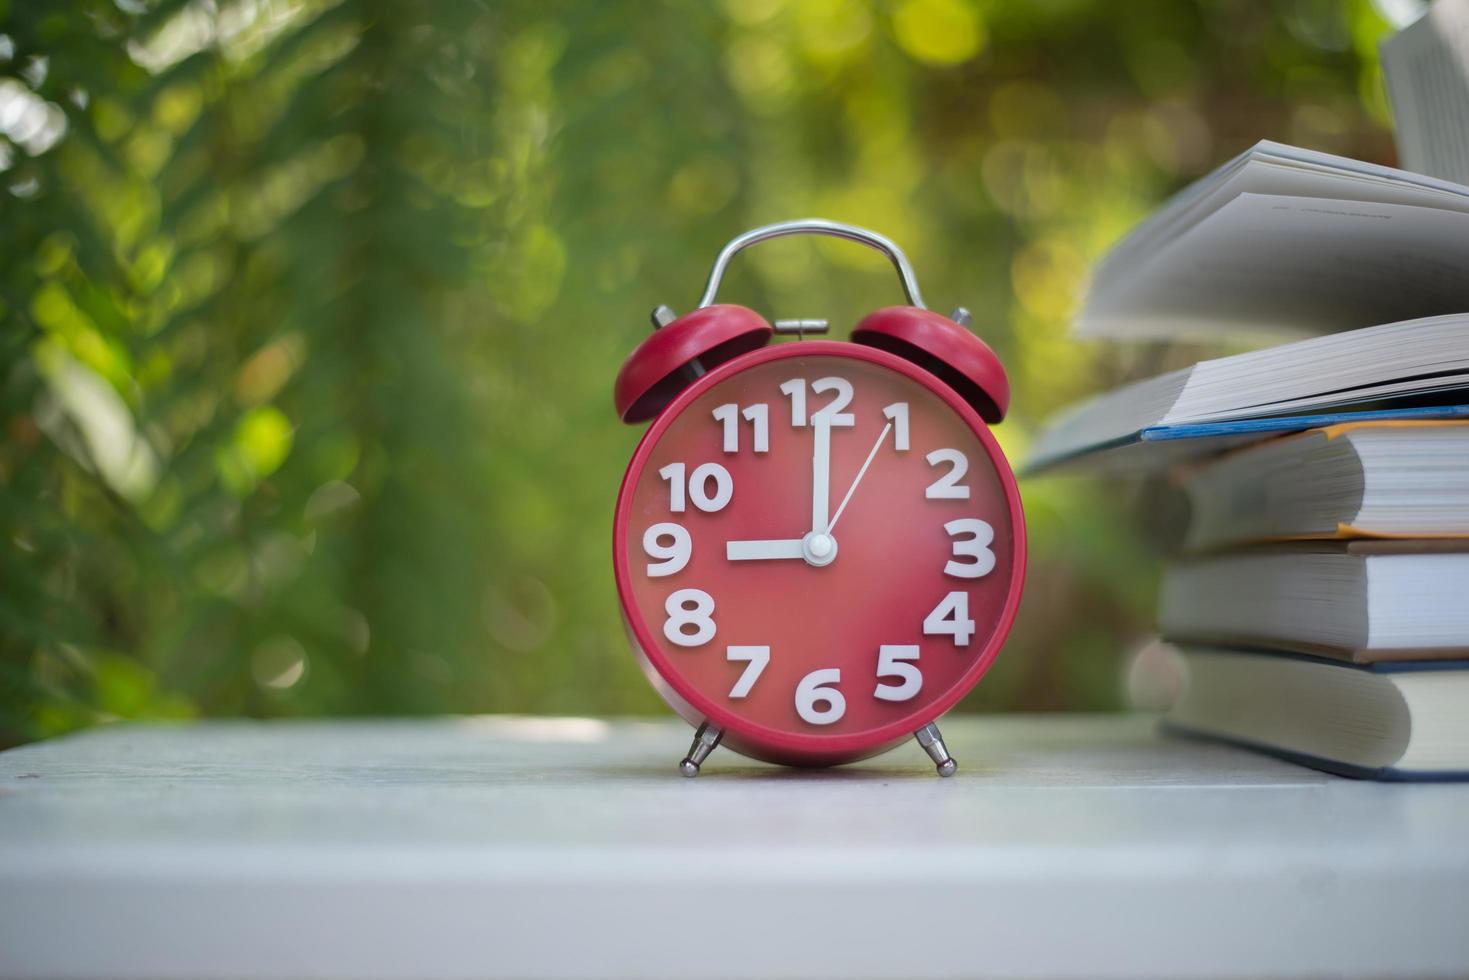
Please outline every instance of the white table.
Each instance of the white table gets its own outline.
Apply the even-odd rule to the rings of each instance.
[[[720,749],[695,781],[674,773],[690,735],[681,723],[509,718],[112,727],[0,754],[0,974],[19,977],[919,976],[1469,974],[1469,785],[1383,785],[1346,781],[1223,747],[1157,738],[1147,718],[1108,716],[1006,716],[943,723],[960,775],[941,781],[916,745],[848,769],[812,773],[758,766]]]

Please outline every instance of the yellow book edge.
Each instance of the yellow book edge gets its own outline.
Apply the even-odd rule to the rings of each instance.
[[[1416,532],[1385,531],[1339,522],[1334,533],[1269,536],[1240,540],[1226,546],[1211,545],[1194,553],[1206,553],[1226,547],[1277,542],[1379,539],[1384,540],[1469,540],[1469,532]],[[1330,441],[1358,429],[1469,427],[1469,420],[1423,420],[1401,419],[1341,423],[1284,435],[1277,438],[1240,447],[1225,453],[1216,459],[1204,461],[1185,468],[1183,476],[1210,466],[1229,456],[1247,453],[1271,442],[1303,438],[1322,432]]]
[[[1305,431],[1284,438],[1289,438],[1319,432],[1324,433],[1330,441],[1346,433],[1361,429],[1396,428],[1423,428],[1464,427],[1469,426],[1469,420],[1426,420],[1398,419],[1340,423]]]

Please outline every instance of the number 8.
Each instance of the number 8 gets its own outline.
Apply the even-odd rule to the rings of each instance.
[[[714,600],[708,593],[698,589],[682,589],[674,592],[666,599],[665,608],[668,618],[664,625],[664,635],[671,643],[686,647],[701,646],[715,637],[716,627],[712,618],[715,606]],[[694,627],[694,633],[684,633],[684,628],[690,626]]]

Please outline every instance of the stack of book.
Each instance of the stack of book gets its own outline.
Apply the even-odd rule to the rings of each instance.
[[[1385,779],[1469,778],[1469,186],[1264,142],[1178,196],[1113,250],[1099,266],[1078,322],[1082,334],[1115,338],[1205,336],[1238,346],[1245,337],[1305,338],[1214,359],[1105,394],[1062,414],[1034,444],[1028,471],[1166,472],[1183,485],[1191,505],[1190,527],[1163,579],[1157,619],[1180,670],[1180,693],[1165,719],[1169,729],[1254,747],[1328,771]]]
[[[1469,422],[1351,422],[1265,442],[1194,469],[1184,479],[1192,510],[1185,557],[1167,565],[1158,610],[1159,632],[1174,645],[1182,667],[1181,695],[1171,709],[1168,722],[1182,729],[1270,749],[1320,768],[1385,778],[1449,775],[1469,769],[1469,593],[1469,548],[1458,538],[1469,534]]]

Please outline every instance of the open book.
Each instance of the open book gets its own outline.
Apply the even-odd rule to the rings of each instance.
[[[1075,324],[1079,335],[1118,337],[1304,336],[1469,309],[1469,187],[1412,173],[1264,140],[1177,195],[1114,247],[1098,266]]]
[[[1410,413],[1444,418],[1463,414],[1457,403],[1469,401],[1469,312],[1350,331],[1205,361],[1191,367],[1122,387],[1067,409],[1037,440],[1025,465],[1031,471],[1045,469],[1080,456],[1137,442],[1149,429],[1306,415],[1341,408],[1383,408],[1415,406]],[[1310,421],[1286,428],[1314,428]]]
[[[1402,163],[1412,170],[1462,182],[1469,182],[1469,0],[1436,0],[1419,20],[1386,42],[1381,48],[1381,59],[1394,111],[1396,141]]]

